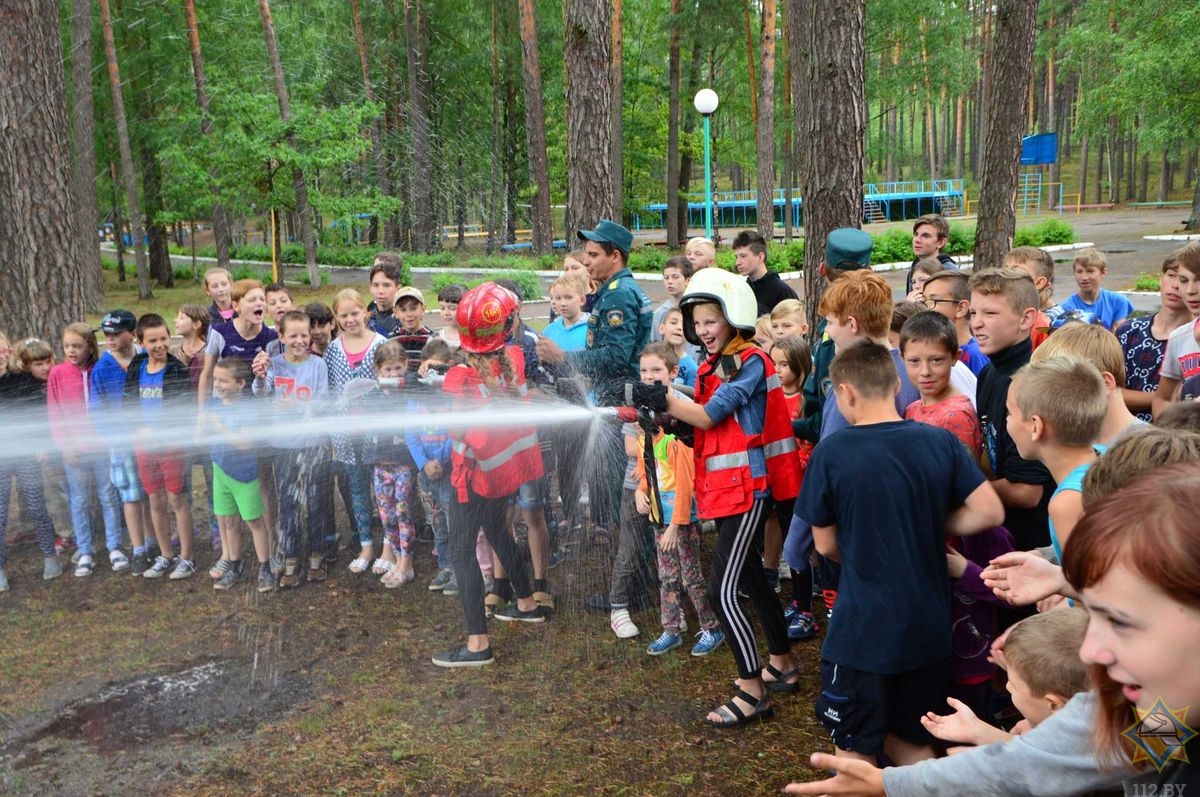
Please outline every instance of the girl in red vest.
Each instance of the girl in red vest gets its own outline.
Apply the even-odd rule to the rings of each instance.
[[[771,360],[754,342],[757,302],[745,279],[715,267],[697,270],[680,301],[687,340],[703,346],[707,355],[698,372],[695,404],[670,396],[653,403],[695,428],[696,496],[699,516],[716,521],[718,530],[707,591],[739,670],[734,697],[705,716],[707,724],[729,728],[773,716],[770,692],[798,692],[799,676],[792,658],[782,607],[768,583],[761,564],[764,524],[775,502],[788,512],[799,490],[800,468],[786,404]],[[768,639],[769,663],[762,667],[752,626],[737,600],[739,586],[750,595]]]
[[[542,477],[544,471],[536,431],[533,427],[477,428],[453,432],[451,482],[457,493],[457,501],[449,506],[449,553],[460,590],[468,634],[466,643],[432,657],[433,665],[450,668],[486,666],[494,661],[487,631],[481,571],[475,561],[475,541],[480,527],[506,570],[516,602],[495,611],[494,618],[504,621],[544,622],[547,613],[533,601],[528,552],[508,534],[507,517],[509,505],[523,482]],[[520,400],[525,394],[524,365],[520,347],[506,345],[518,308],[516,296],[489,281],[465,293],[456,308],[461,347],[468,361],[447,371],[442,390],[457,397],[459,408],[478,410],[504,400]],[[504,588],[497,579],[496,592],[501,593]]]

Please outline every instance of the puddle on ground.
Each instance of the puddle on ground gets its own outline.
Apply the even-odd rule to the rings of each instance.
[[[145,677],[105,689],[95,696],[69,705],[50,722],[0,748],[0,761],[7,758],[16,769],[33,766],[63,742],[82,743],[94,754],[106,757],[150,751],[157,746],[176,744],[216,732],[225,735],[233,731],[253,728],[312,694],[307,678],[274,670],[264,673],[256,660],[248,663],[231,660],[209,662],[172,674]]]

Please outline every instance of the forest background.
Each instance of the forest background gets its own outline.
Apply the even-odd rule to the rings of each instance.
[[[549,252],[550,241],[609,216],[631,223],[648,203],[668,201],[666,241],[676,246],[687,232],[685,202],[702,197],[702,123],[690,100],[701,87],[714,88],[722,102],[711,123],[716,189],[791,194],[808,180],[814,213],[821,208],[821,187],[852,194],[848,183],[962,178],[971,196],[984,194],[988,125],[1004,123],[1014,133],[1058,132],[1060,164],[1044,167],[1044,181],[1087,204],[1200,199],[1197,181],[1200,99],[1200,7],[1188,1],[1071,0],[911,3],[792,0],[469,0],[453,3],[322,0],[195,4],[193,0],[24,0],[6,3],[16,46],[8,56],[46,83],[39,111],[69,119],[71,130],[52,157],[71,166],[72,219],[44,220],[46,238],[78,237],[79,278],[61,286],[86,306],[102,301],[96,228],[145,229],[146,252],[136,251],[140,294],[173,282],[169,250],[211,225],[216,257],[227,261],[231,244],[298,242],[316,282],[316,248],[361,243],[422,253],[478,243],[489,254],[527,229],[535,252]],[[859,179],[851,181],[820,142],[848,138]],[[994,168],[1016,172],[1008,144],[993,148]],[[32,158],[11,158],[13,184],[40,165]],[[821,101],[833,94],[853,118],[845,128]],[[854,52],[848,66],[816,57],[820,49]],[[1028,48],[1012,67],[1004,35]],[[54,36],[27,30],[39,14]]]

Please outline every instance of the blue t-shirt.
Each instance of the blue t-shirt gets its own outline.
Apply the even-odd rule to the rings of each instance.
[[[586,349],[588,325],[588,318],[587,314],[581,314],[574,324],[568,327],[561,316],[557,318],[548,325],[543,332],[544,336],[555,343],[564,351],[580,351]]]
[[[1131,302],[1124,295],[1101,289],[1094,304],[1089,304],[1083,301],[1077,293],[1071,295],[1060,305],[1068,311],[1077,311],[1084,315],[1084,320],[1090,323],[1098,323],[1109,329],[1118,321],[1129,317],[1133,310]]]
[[[696,386],[696,380],[698,369],[698,365],[690,356],[685,354],[679,361],[678,367],[679,369],[678,375],[674,381],[678,384],[687,386],[694,389]]]
[[[1074,491],[1082,493],[1084,477],[1093,463],[1089,462],[1072,470],[1062,482],[1058,484],[1051,497],[1051,501],[1062,491]],[[1052,516],[1049,521],[1050,538],[1058,561],[1063,561],[1061,542],[1057,534]]]
[[[165,367],[156,373],[148,373],[149,361],[144,361],[139,365],[138,385],[141,419],[140,426],[159,427],[163,412],[163,390],[164,378],[166,371]]]
[[[957,438],[946,430],[910,421],[894,421],[846,428],[821,440],[814,449],[795,508],[797,516],[809,519],[814,527],[836,526],[841,566],[836,615],[829,625],[821,656],[830,662],[866,672],[889,674],[906,672],[940,661],[951,654],[950,591],[945,545],[947,516],[986,480]]]
[[[897,414],[903,417],[906,409],[911,403],[920,399],[919,391],[914,387],[908,377],[906,368],[901,354],[898,349],[891,349],[890,352],[898,373],[900,381],[900,389],[896,399]],[[849,426],[837,403],[834,391],[835,387],[831,383],[822,410],[823,414],[820,439]]]
[[[970,370],[977,378],[983,369],[990,361],[987,355],[982,352],[976,339],[972,336],[967,343],[960,346],[961,360]]]
[[[241,450],[226,442],[224,438],[212,432],[211,458],[225,474],[237,481],[247,483],[254,481],[258,476],[258,455],[255,449]],[[236,401],[230,404],[224,404],[218,399],[210,399],[205,410],[216,415],[227,429],[235,433],[246,428],[252,428],[255,424],[255,403],[250,400]]]

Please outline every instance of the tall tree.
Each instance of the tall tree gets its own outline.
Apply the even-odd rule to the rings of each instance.
[[[97,160],[95,149],[94,108],[91,72],[93,48],[92,43],[92,22],[90,0],[72,0],[71,34],[72,96],[71,112],[72,132],[72,190],[76,199],[76,227],[80,243],[81,269],[85,285],[84,297],[89,310],[95,312],[103,308],[104,286],[98,238],[96,230],[99,218],[96,191]]]
[[[776,0],[762,0],[762,13],[760,85],[756,131],[757,175],[757,231],[769,241],[773,239],[774,229],[775,154],[775,76],[776,46]]]
[[[135,255],[139,299],[148,299],[152,297],[148,262],[144,243],[145,231],[138,193],[137,176],[135,172],[128,126],[126,117],[109,0],[99,0],[102,28],[113,107],[113,113],[117,132],[122,174],[130,218]]]
[[[392,192],[390,177],[384,156],[380,130],[380,119],[374,116],[369,127],[369,133],[371,138],[373,163],[376,175],[376,180],[381,196],[388,197]],[[365,96],[368,102],[375,102],[375,97],[370,72],[367,44],[359,7],[358,0],[350,0],[356,41],[361,65]],[[384,220],[384,238],[386,247],[391,248],[398,246],[398,231],[392,218]],[[377,230],[379,222],[378,217],[373,216],[371,224]]]
[[[75,203],[72,193],[71,154],[62,48],[54,0],[8,0],[0,5],[0,119],[10,121],[0,139],[0,264],[0,314],[10,334],[22,336],[33,335],[55,342],[64,326],[83,317],[85,305],[81,247]]]
[[[612,176],[613,180],[613,201],[615,212],[623,215],[624,197],[624,186],[623,113],[624,97],[623,93],[624,73],[623,0],[611,0],[612,13],[611,36],[611,82],[612,90],[611,113]],[[616,219],[624,223],[624,219],[620,217]]]
[[[435,251],[440,242],[434,205],[432,134],[429,110],[429,77],[425,68],[427,61],[423,19],[424,12],[421,0],[405,0],[404,13],[408,75],[408,115],[411,146],[412,177],[410,183],[410,202],[413,212],[413,234],[412,247],[415,252],[427,253]]]
[[[315,245],[309,206],[307,187],[302,169],[297,165],[293,165],[291,170],[296,213],[305,254],[308,277],[310,285],[320,285],[320,273],[316,262]],[[267,49],[272,69],[281,118],[287,126],[291,121],[290,100],[279,51],[278,42],[272,18],[269,0],[257,0]],[[292,149],[297,148],[294,134],[289,131],[287,138]]]
[[[213,136],[213,129],[205,68],[194,0],[184,0],[184,5],[197,104],[201,114],[200,128],[202,136],[209,137]],[[218,266],[229,270],[231,238],[229,217],[223,203],[218,200],[212,206],[212,222]],[[215,167],[209,172],[215,186],[218,176]]]
[[[980,183],[974,266],[976,270],[1000,266],[1006,253],[1011,249],[1015,232],[1015,201],[1020,161],[1021,140],[1024,130],[1038,0],[998,0],[995,6],[995,49],[992,57],[991,94],[988,104],[983,159]]]
[[[614,218],[614,203],[611,156],[611,120],[612,98],[610,48],[610,18],[607,0],[565,0],[565,61],[569,80],[567,86],[568,119],[567,161],[569,189],[567,216],[567,239],[572,240],[578,230],[591,228],[601,219]]]
[[[522,47],[523,79],[528,158],[530,175],[534,184],[534,195],[531,199],[533,248],[536,253],[543,254],[552,252],[552,234],[545,118],[542,96],[542,83],[534,8],[534,0],[519,0],[520,21],[519,26]]]
[[[671,10],[668,55],[668,128],[666,162],[665,221],[668,247],[675,247],[681,243],[678,233],[680,208],[676,198],[678,191],[680,159],[679,145],[681,106],[680,90],[681,76],[681,33],[680,29],[682,5],[682,0],[671,0]]]
[[[790,13],[788,26],[794,37],[788,51],[799,56],[792,68],[797,133],[803,154],[799,157],[805,233],[804,281],[811,328],[816,328],[816,310],[824,285],[818,269],[824,255],[824,242],[829,232],[840,227],[860,227],[863,209],[865,110],[864,89],[865,69],[865,0],[828,0],[819,4],[812,0],[787,0]]]

